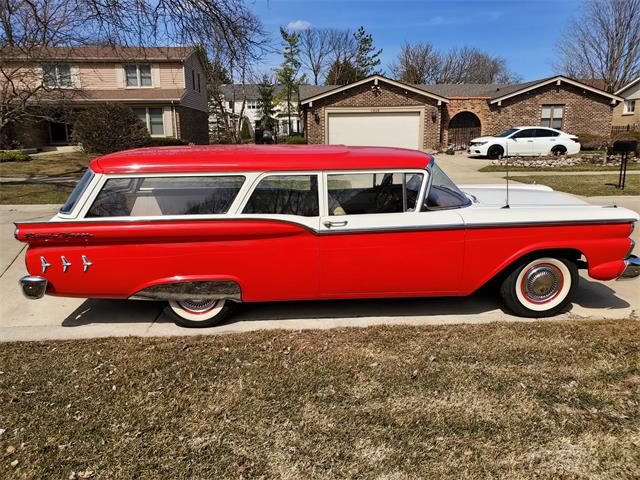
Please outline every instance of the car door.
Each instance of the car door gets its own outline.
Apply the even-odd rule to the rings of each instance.
[[[538,155],[546,155],[550,154],[551,150],[557,143],[558,132],[551,130],[543,128],[537,128],[534,135],[533,140],[533,154]]]
[[[464,234],[461,217],[455,210],[422,211],[419,203],[427,188],[428,175],[426,171],[389,171],[361,172],[328,172],[324,174],[324,186],[325,204],[320,223],[320,292],[325,297],[421,296],[454,293],[459,289],[464,247]]]
[[[536,129],[522,129],[517,132],[507,139],[505,151],[505,156],[529,155],[533,155],[533,136]]]

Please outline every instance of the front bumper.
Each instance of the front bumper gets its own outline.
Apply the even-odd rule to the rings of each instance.
[[[626,259],[624,260],[625,264],[625,269],[621,275],[620,275],[619,279],[628,279],[635,278],[640,276],[640,258],[635,255],[631,255]]]
[[[478,145],[469,145],[467,149],[467,153],[471,155],[475,155],[486,156],[488,151],[488,144],[484,143],[486,144]]]
[[[44,278],[39,276],[32,276],[28,275],[30,276],[25,276],[20,279],[19,283],[22,288],[23,293],[26,298],[31,299],[38,299],[43,297],[45,293],[48,281]]]

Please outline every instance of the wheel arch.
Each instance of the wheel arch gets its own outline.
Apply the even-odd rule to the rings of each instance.
[[[526,252],[522,252],[513,256],[498,267],[495,272],[486,279],[476,290],[485,287],[499,284],[521,263],[525,263],[535,258],[547,256],[547,257],[564,258],[573,261],[579,269],[583,269],[587,267],[586,261],[582,261],[582,257],[586,258],[585,254],[577,248],[542,248],[533,250]]]

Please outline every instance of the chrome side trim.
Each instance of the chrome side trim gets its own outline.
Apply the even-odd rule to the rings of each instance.
[[[29,276],[31,275],[22,277],[19,281],[19,284],[25,297],[29,299],[39,299],[43,297],[45,293],[48,281],[44,277],[36,276]]]
[[[43,256],[40,257],[40,258],[42,273],[45,273],[48,268],[51,267],[51,264],[47,262],[46,258]]]
[[[61,256],[62,267],[63,269],[63,273],[67,271],[70,266],[72,266],[72,263],[68,261],[68,260],[65,256]]]
[[[625,269],[622,274],[618,278],[618,280],[632,279],[640,276],[640,258],[635,255],[630,255],[625,261]]]
[[[227,299],[237,301],[241,301],[241,291],[240,286],[237,282],[230,280],[212,280],[210,281],[201,281],[169,282],[151,286],[137,292],[128,299],[135,300],[188,300]]]

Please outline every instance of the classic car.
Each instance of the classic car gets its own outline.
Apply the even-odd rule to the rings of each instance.
[[[489,282],[497,282],[504,303],[514,314],[525,317],[549,317],[566,308],[578,286],[578,269],[587,269],[589,277],[600,280],[639,276],[640,266],[629,237],[639,214],[624,208],[592,205],[576,197],[537,185],[496,185],[456,186],[428,154],[408,149],[327,146],[207,146],[146,148],[115,153],[95,159],[57,215],[47,222],[17,222],[15,238],[28,244],[26,265],[29,275],[20,280],[25,296],[36,299],[46,294],[92,298],[137,299],[168,302],[167,311],[177,324],[188,327],[211,326],[221,321],[237,303],[321,299],[392,297],[468,296]]]

